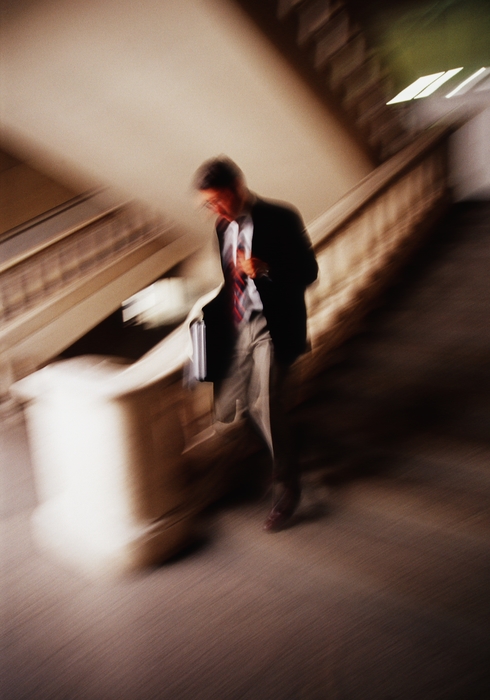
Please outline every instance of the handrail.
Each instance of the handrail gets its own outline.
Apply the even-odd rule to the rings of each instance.
[[[1,233],[0,234],[0,244],[5,242],[20,235],[69,210],[94,198],[102,192],[102,188],[96,188],[75,196],[64,202],[51,208],[44,212],[32,218]]]
[[[116,265],[118,261],[140,249],[150,246],[151,250],[169,243],[176,237],[176,232],[170,233],[173,227],[160,216],[133,202],[114,205],[82,222],[69,227],[10,259],[0,265],[0,322],[10,323],[43,304],[70,292],[74,284],[80,286],[107,267]]]
[[[313,348],[319,351],[303,358],[302,365],[307,374],[323,363],[325,356],[352,333],[361,317],[391,278],[394,271],[435,221],[445,210],[450,200],[447,161],[448,138],[454,129],[444,126],[437,126],[419,136],[417,140],[372,173],[309,227],[312,236],[320,270],[319,280],[308,292],[309,330]]]
[[[1,274],[30,258],[34,257],[41,252],[80,231],[101,220],[123,210],[126,205],[114,205],[98,214],[85,220],[81,223],[66,229],[58,234],[51,236],[46,240],[19,254],[0,264],[0,274]]]
[[[399,179],[428,153],[445,140],[454,131],[454,127],[447,125],[436,125],[422,134],[415,141],[407,146],[364,178],[325,212],[309,224],[308,229],[314,245],[320,235],[322,246],[375,198],[395,181]]]

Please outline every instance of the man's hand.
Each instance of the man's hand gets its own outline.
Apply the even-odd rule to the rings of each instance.
[[[268,275],[269,271],[268,265],[263,261],[258,258],[253,257],[246,260],[243,251],[239,250],[237,252],[237,262],[236,266],[239,272],[241,272],[253,279]]]

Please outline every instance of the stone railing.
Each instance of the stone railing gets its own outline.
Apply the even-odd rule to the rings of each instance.
[[[434,128],[421,136],[418,140],[381,166],[324,214],[309,226],[320,269],[319,279],[309,292],[309,329],[314,352],[302,362],[309,372],[314,372],[314,366],[324,364],[326,354],[346,338],[382,287],[388,283],[397,267],[431,227],[447,206],[450,197],[447,168],[447,154],[448,132],[446,128]]]
[[[244,455],[242,423],[231,423],[225,434],[212,424],[212,396],[209,384],[199,384],[192,390],[184,386],[183,377],[190,344],[188,325],[201,309],[199,301],[182,326],[134,364],[122,367],[108,358],[83,357],[49,365],[14,385],[13,394],[25,404],[33,458],[41,502],[34,516],[34,534],[39,542],[85,571],[115,570],[136,568],[163,560],[190,541],[201,509],[221,493],[232,459]],[[408,252],[443,212],[449,200],[446,150],[448,130],[434,128],[370,175],[309,228],[320,266],[320,279],[309,292],[309,319],[313,350],[297,363],[297,369],[307,381],[328,361],[329,352],[351,333],[362,314]]]
[[[117,308],[122,300],[151,282],[189,253],[173,227],[160,217],[150,213],[142,206],[132,203],[111,208],[78,225],[51,236],[0,264],[0,388],[4,393],[12,381],[32,372],[69,345]]]
[[[0,322],[4,324],[48,300],[71,284],[76,282],[105,264],[116,254],[134,247],[154,236],[154,227],[137,214],[137,210],[126,207],[117,207],[55,237],[51,238],[32,249],[9,260],[0,265]]]

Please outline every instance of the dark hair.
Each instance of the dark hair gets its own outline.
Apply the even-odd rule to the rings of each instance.
[[[243,174],[239,167],[229,158],[225,156],[209,159],[202,164],[197,171],[194,178],[194,185],[197,190],[214,189],[229,188],[233,188],[239,180],[243,179]]]

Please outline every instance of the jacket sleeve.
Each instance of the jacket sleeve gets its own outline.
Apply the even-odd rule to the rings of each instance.
[[[311,243],[300,215],[292,209],[283,209],[275,225],[276,233],[274,237],[273,251],[269,258],[269,277],[271,282],[281,285],[305,288],[316,280],[318,273],[318,267]]]

